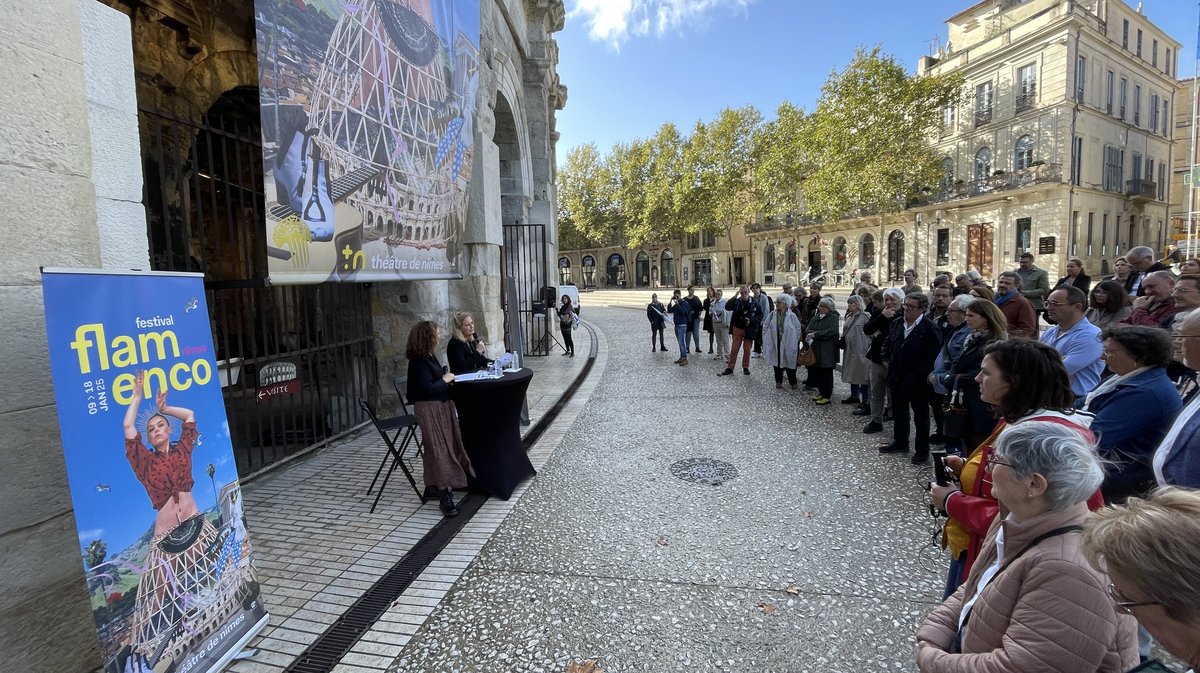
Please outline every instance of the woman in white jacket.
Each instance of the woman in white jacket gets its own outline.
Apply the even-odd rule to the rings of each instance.
[[[801,334],[801,324],[799,319],[791,309],[794,299],[791,295],[781,294],[775,299],[775,307],[762,323],[763,354],[765,361],[773,367],[777,390],[783,388],[783,378],[785,371],[791,388],[797,388],[796,366]]]

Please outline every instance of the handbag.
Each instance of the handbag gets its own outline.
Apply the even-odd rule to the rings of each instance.
[[[943,435],[954,438],[964,438],[969,430],[969,411],[963,400],[963,396],[958,387],[958,379],[956,375],[954,386],[943,407]]]
[[[810,345],[804,344],[804,347],[798,352],[797,361],[797,367],[810,367],[816,365],[816,357],[814,349]]]

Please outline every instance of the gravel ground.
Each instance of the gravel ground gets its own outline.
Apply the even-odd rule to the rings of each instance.
[[[632,671],[827,672],[876,670],[913,671],[913,634],[925,614],[939,601],[947,559],[930,541],[934,528],[922,487],[929,470],[912,466],[905,456],[879,455],[877,435],[862,435],[863,421],[845,405],[814,406],[807,391],[775,390],[770,369],[759,359],[752,360],[751,376],[716,377],[723,365],[702,354],[687,367],[674,366],[675,351],[650,353],[645,315],[629,309],[593,308],[587,316],[607,337],[607,361],[592,399],[507,520],[393,665],[395,671],[565,671],[571,661],[594,659],[609,673]],[[701,470],[700,477],[729,478],[718,485],[680,479],[671,470],[697,472],[694,459],[721,460],[737,470]],[[835,394],[839,400],[849,392],[839,381]]]

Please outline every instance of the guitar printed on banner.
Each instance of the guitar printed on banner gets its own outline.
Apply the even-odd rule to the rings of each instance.
[[[338,230],[345,232],[362,231],[363,218],[357,209],[343,202],[346,197],[365,186],[379,171],[372,168],[361,168],[330,182],[328,162],[321,158],[321,152],[311,130],[296,130],[280,150],[271,166],[276,204],[268,207],[267,228],[270,235],[269,257],[290,261],[292,268],[299,270],[315,266],[329,269],[340,278],[347,277],[340,259],[343,246],[335,242],[331,245],[312,245],[332,242]],[[361,251],[361,234],[354,252]]]

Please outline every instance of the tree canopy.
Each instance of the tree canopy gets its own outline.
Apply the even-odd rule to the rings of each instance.
[[[831,73],[811,114],[784,100],[767,122],[755,107],[726,108],[709,122],[699,121],[686,137],[671,123],[663,124],[652,138],[618,143],[603,157],[593,143],[571,149],[557,173],[560,239],[565,248],[618,244],[633,247],[695,233],[730,233],[733,227],[751,223],[756,214],[792,213],[831,220],[862,213],[896,213],[939,180],[942,168],[932,147],[944,107],[959,103],[965,94],[962,76],[909,76],[898,62],[878,49],[859,49],[845,69]]]

